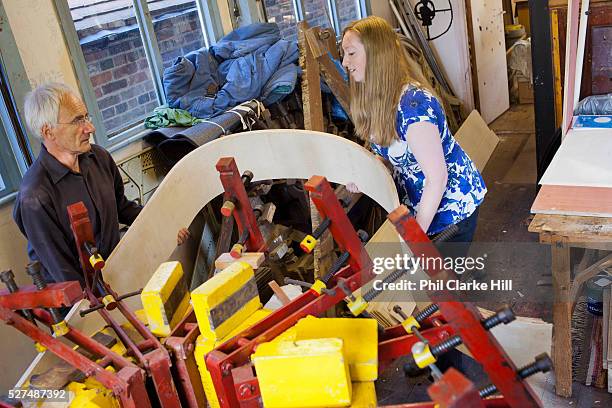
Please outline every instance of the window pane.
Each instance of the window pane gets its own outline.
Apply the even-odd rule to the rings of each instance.
[[[304,0],[304,6],[305,18],[311,27],[318,26],[318,27],[327,28],[332,27],[329,16],[329,11],[327,6],[327,0]]]
[[[18,167],[9,142],[8,136],[2,123],[0,123],[0,198],[12,193],[17,190],[20,178]]]
[[[154,22],[154,29],[160,51],[164,64],[164,68],[170,66],[177,57],[186,55],[190,52],[201,48],[205,46],[204,37],[200,24],[196,1],[173,1],[171,6],[168,6],[168,1],[148,0],[148,6]]]
[[[281,36],[286,39],[295,40],[297,39],[297,31],[294,5],[292,0],[265,0],[265,8],[267,17],[269,22],[278,24],[281,32]]]
[[[159,104],[135,15],[132,0],[112,0],[101,2],[94,2],[86,0],[68,0],[72,16],[94,89],[98,105],[102,115],[104,124],[109,135],[128,128],[141,121]]]
[[[358,0],[336,0],[337,7],[338,19],[340,23],[340,31],[342,31],[346,26],[349,23],[360,18],[359,13]]]

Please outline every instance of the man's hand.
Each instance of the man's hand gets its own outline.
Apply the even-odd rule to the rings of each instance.
[[[177,238],[177,245],[181,245],[187,241],[187,239],[191,237],[191,235],[188,229],[186,228],[182,228],[178,231]]]

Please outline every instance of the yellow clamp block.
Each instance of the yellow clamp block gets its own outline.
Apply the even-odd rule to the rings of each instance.
[[[419,329],[420,325],[413,315],[404,320],[402,323],[402,325],[408,334],[412,333],[413,328]]]
[[[258,293],[254,272],[251,266],[247,263],[238,261],[233,263],[218,273],[191,292],[191,300],[201,334],[216,340],[224,337],[262,306]]]
[[[90,256],[89,261],[91,265],[94,269],[100,269],[104,267],[105,263],[104,259],[102,257],[99,253],[95,253]]]
[[[352,312],[354,316],[359,316],[367,307],[368,303],[360,296],[355,299],[357,300],[352,302],[348,302],[348,306],[350,311]]]
[[[322,338],[339,338],[343,340],[343,354],[349,365],[349,370],[352,381],[375,381],[378,377],[378,332],[376,320],[363,318],[316,318],[311,315],[301,319],[292,327],[277,337],[272,341],[295,341]]]
[[[271,408],[345,407],[350,405],[352,397],[352,387],[347,359],[343,352],[343,341],[338,338],[321,338],[317,339],[261,343],[257,348],[251,359],[255,367],[264,407]]]
[[[316,280],[313,284],[310,289],[315,291],[317,294],[321,294],[322,293],[322,289],[324,289],[326,288],[326,284],[322,281],[320,280]]]
[[[148,324],[152,333],[159,337],[164,337],[168,336],[182,318],[189,307],[189,302],[190,298],[188,285],[180,262],[174,261],[161,263],[141,292],[141,300]]]
[[[107,295],[103,297],[102,302],[105,306],[107,306],[113,303],[115,303],[115,300],[113,296],[111,295]]]
[[[300,243],[300,247],[303,251],[307,253],[311,253],[316,245],[317,243],[317,239],[316,239],[311,235],[306,235],[306,236]]]
[[[65,320],[63,320],[57,324],[53,324],[52,327],[54,333],[57,337],[62,336],[63,336],[69,332],[69,328]]]
[[[36,349],[38,353],[42,353],[46,351],[48,349],[45,346],[38,342],[35,342],[35,349]]]
[[[417,366],[420,368],[424,368],[436,362],[436,358],[433,355],[430,350],[429,345],[425,345],[422,351],[418,353],[413,353],[413,357]]]

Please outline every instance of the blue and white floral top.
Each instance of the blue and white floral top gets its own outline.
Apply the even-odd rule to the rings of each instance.
[[[483,200],[487,191],[483,178],[472,161],[459,145],[449,130],[444,112],[439,102],[430,92],[412,85],[408,85],[401,96],[398,108],[396,128],[399,138],[394,140],[390,146],[382,147],[373,143],[371,144],[373,151],[391,162],[395,168],[393,177],[396,183],[401,200],[410,210],[414,212],[421,199],[425,182],[425,175],[408,145],[405,135],[409,126],[414,123],[426,121],[432,123],[438,127],[442,140],[442,145],[448,171],[448,180],[446,189],[437,212],[428,230],[427,234],[434,234],[469,217]]]

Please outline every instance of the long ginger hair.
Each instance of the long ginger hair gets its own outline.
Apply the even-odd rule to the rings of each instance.
[[[398,36],[390,25],[382,18],[375,16],[371,16],[352,22],[343,31],[343,37],[346,32],[351,31],[356,32],[364,46],[366,55],[366,68],[364,82],[356,82],[350,78],[350,109],[357,136],[367,143],[371,141],[382,146],[388,146],[397,138],[396,125],[396,117],[399,100],[404,86],[410,83],[422,88],[433,91],[427,83],[418,65],[406,53],[402,47]]]

